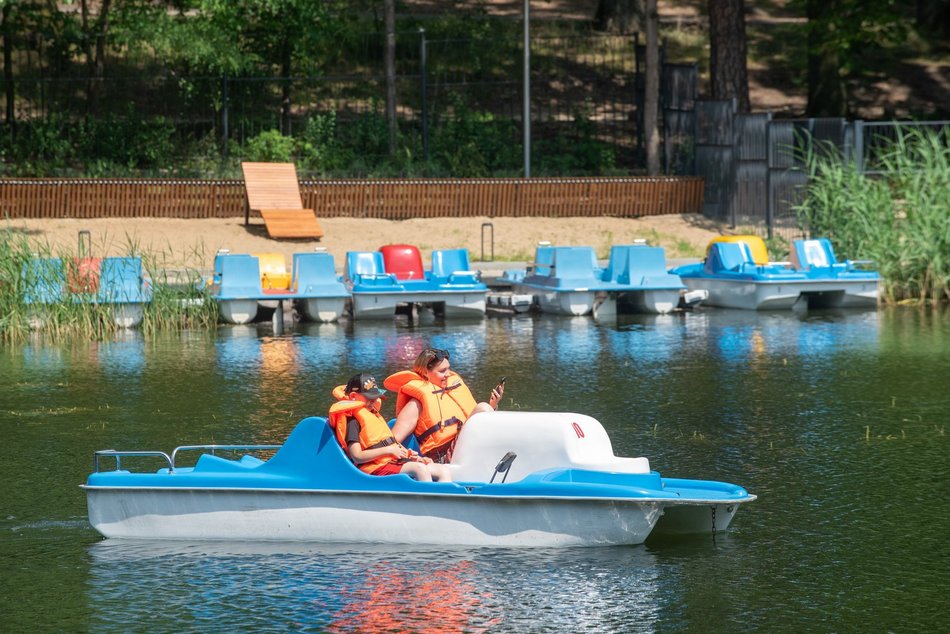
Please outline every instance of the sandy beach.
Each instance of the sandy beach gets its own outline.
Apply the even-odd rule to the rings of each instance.
[[[606,257],[612,244],[625,244],[639,238],[647,239],[649,243],[665,247],[668,258],[693,258],[701,256],[710,238],[731,231],[699,214],[658,216],[638,218],[509,218],[415,219],[400,221],[342,218],[319,219],[326,235],[320,240],[275,240],[268,237],[260,219],[253,219],[246,227],[242,218],[208,219],[132,218],[110,219],[16,219],[4,221],[4,228],[28,238],[40,252],[47,250],[59,255],[76,255],[79,231],[90,231],[93,257],[127,255],[133,251],[161,259],[164,267],[211,268],[215,252],[226,248],[232,253],[282,253],[289,265],[292,254],[322,247],[331,253],[340,268],[347,251],[373,251],[385,244],[404,243],[418,246],[426,260],[433,249],[467,248],[472,261],[522,262],[531,260],[537,243],[544,240],[563,245],[584,245],[594,247],[599,257]]]

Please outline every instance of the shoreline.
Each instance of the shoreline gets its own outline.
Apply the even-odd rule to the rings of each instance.
[[[466,248],[473,263],[512,263],[532,261],[537,242],[545,240],[555,244],[593,247],[599,258],[606,258],[611,245],[632,243],[635,239],[645,239],[652,245],[665,247],[667,259],[701,258],[710,239],[719,235],[734,233],[726,224],[711,221],[698,213],[634,218],[593,217],[565,218],[431,218],[394,221],[373,219],[334,218],[318,219],[326,235],[320,240],[277,240],[269,238],[260,219],[252,219],[250,226],[244,226],[242,217],[218,219],[133,218],[59,219],[9,219],[1,227],[13,235],[26,237],[35,251],[67,257],[79,255],[78,235],[81,230],[91,233],[91,257],[126,256],[133,252],[141,253],[163,268],[211,269],[216,251],[226,249],[233,253],[280,253],[289,267],[293,254],[323,248],[333,255],[337,268],[341,270],[347,251],[374,251],[384,244],[410,244],[418,247],[425,262],[430,260],[432,249]]]

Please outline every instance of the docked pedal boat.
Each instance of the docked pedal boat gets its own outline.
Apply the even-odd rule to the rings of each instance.
[[[493,412],[474,415],[461,431],[451,466],[454,483],[420,483],[406,476],[369,476],[355,468],[336,441],[324,417],[302,419],[285,442],[267,461],[248,454],[234,461],[204,452],[192,468],[175,465],[178,452],[203,448],[199,446],[178,447],[172,454],[107,450],[96,452],[96,468],[83,487],[87,496],[89,519],[94,528],[109,538],[203,540],[304,541],[340,543],[388,543],[473,546],[528,546],[547,547],[637,544],[643,542],[666,513],[675,520],[670,532],[725,530],[739,504],[756,499],[739,486],[715,482],[665,479],[650,469],[648,459],[614,457],[606,432],[597,420],[580,414],[558,413]],[[134,473],[124,469],[124,463],[144,455],[157,456],[168,464],[154,473]],[[100,469],[113,458],[116,470]],[[499,460],[511,453],[515,459]]]
[[[708,294],[705,305],[750,310],[785,310],[795,308],[869,308],[877,305],[879,292],[879,273],[861,268],[867,261],[838,261],[828,239],[795,240],[792,245],[789,262],[769,262],[764,242],[758,236],[728,236],[715,239],[708,245],[706,261],[673,268],[671,272],[679,276],[690,290],[706,290]]]

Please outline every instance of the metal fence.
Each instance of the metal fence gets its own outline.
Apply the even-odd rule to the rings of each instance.
[[[950,129],[950,121],[915,122],[881,122],[849,121],[843,118],[773,119],[771,113],[738,114],[733,100],[719,101],[694,98],[696,78],[689,66],[666,69],[663,115],[665,161],[668,173],[695,174],[703,177],[705,184],[703,212],[707,217],[730,223],[732,227],[790,240],[802,234],[795,208],[802,203],[808,181],[806,158],[810,152],[830,152],[853,163],[859,171],[870,175],[880,174],[881,157],[903,133],[915,129]]]
[[[301,64],[294,76],[195,76],[166,67],[160,59],[108,59],[106,76],[96,81],[94,118],[107,121],[161,118],[172,124],[178,140],[211,138],[227,153],[229,144],[241,144],[264,131],[277,130],[288,136],[302,131],[316,114],[336,113],[339,135],[379,134],[359,121],[361,114],[383,114],[386,88],[382,57],[384,34],[368,33],[356,44],[343,44],[332,75],[311,64]],[[423,30],[397,33],[396,83],[398,124],[405,135],[415,138],[455,119],[461,106],[477,114],[476,123],[501,119],[513,122],[511,142],[520,144],[522,53],[520,39],[433,39]],[[586,34],[555,37],[533,36],[531,77],[533,130],[540,138],[558,136],[581,121],[595,138],[618,147],[618,164],[632,166],[636,123],[634,37]],[[14,119],[23,122],[58,118],[67,121],[90,118],[90,81],[80,64],[74,62],[57,67],[48,60],[42,41],[13,44],[17,51],[12,82]]]

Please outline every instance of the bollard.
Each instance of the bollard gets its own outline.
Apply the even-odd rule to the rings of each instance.
[[[489,222],[481,223],[481,261],[494,261],[494,230],[493,223]],[[486,260],[485,255],[485,230],[488,227],[490,236],[491,260]]]

